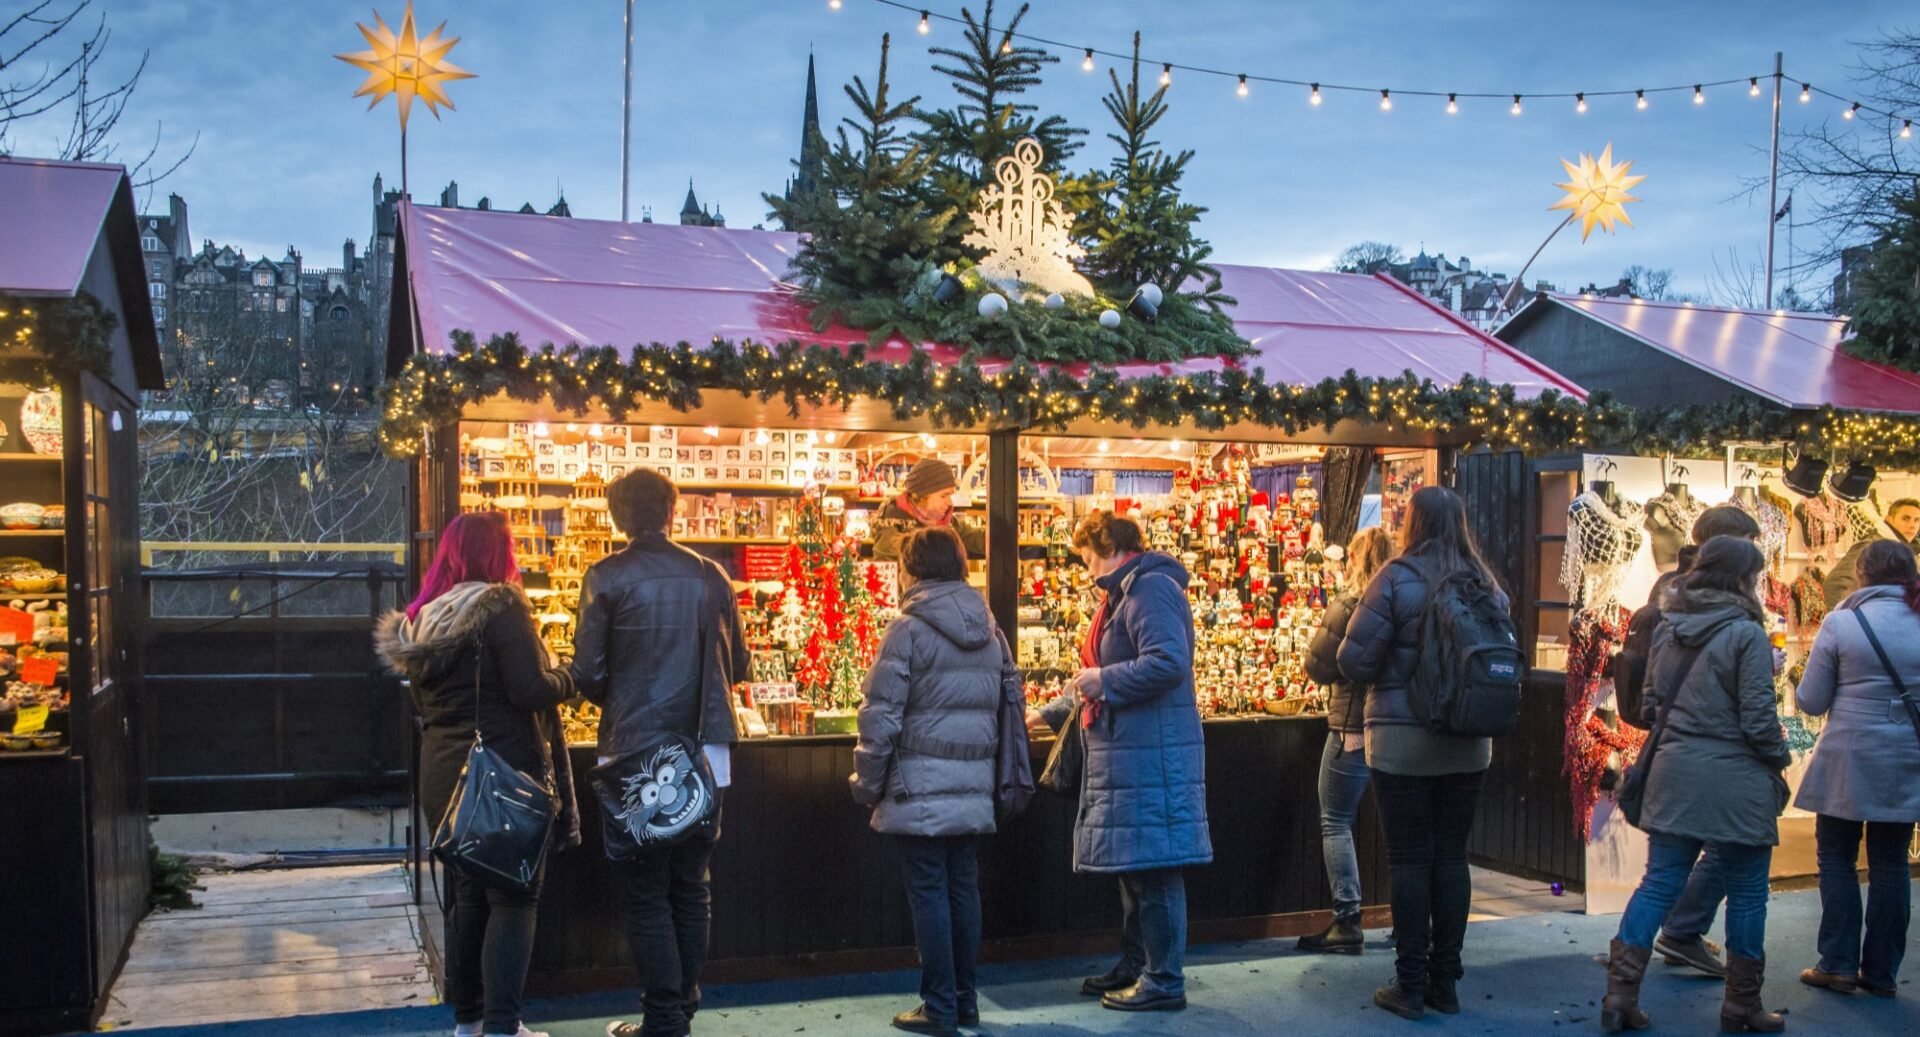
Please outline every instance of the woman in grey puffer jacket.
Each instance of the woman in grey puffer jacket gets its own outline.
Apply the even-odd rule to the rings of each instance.
[[[1727,892],[1725,924],[1729,957],[1721,1019],[1724,1032],[1779,1032],[1785,1020],[1760,1005],[1771,848],[1779,842],[1777,817],[1787,804],[1787,785],[1780,774],[1790,762],[1775,702],[1772,652],[1755,588],[1766,563],[1760,548],[1741,537],[1718,536],[1701,546],[1692,569],[1669,590],[1648,663],[1646,698],[1657,712],[1658,743],[1647,766],[1640,828],[1649,835],[1648,864],[1610,947],[1607,993],[1602,1008],[1603,1031],[1647,1028],[1650,1019],[1638,1007],[1638,991],[1654,938],[1707,844],[1716,845]]]
[[[952,529],[932,527],[909,533],[900,544],[903,578],[902,616],[888,628],[864,683],[852,787],[854,800],[872,807],[873,829],[893,837],[900,851],[922,969],[920,1006],[895,1018],[895,1027],[919,1034],[952,1035],[959,1025],[978,1025],[978,1006],[974,975],[981,937],[977,840],[995,829],[994,780],[1002,681],[1018,678],[1011,655],[979,592],[966,583],[965,547]]]

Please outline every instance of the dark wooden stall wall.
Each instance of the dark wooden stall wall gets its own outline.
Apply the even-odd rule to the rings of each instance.
[[[0,957],[6,976],[0,983],[0,1033],[46,1033],[91,1029],[90,1008],[95,974],[89,889],[87,818],[82,808],[86,778],[83,761],[76,757],[48,754],[37,758],[5,761],[5,794],[0,799],[0,876],[5,876],[5,918],[0,923]]]
[[[1576,383],[1592,387],[1604,387],[1620,401],[1636,408],[1659,409],[1701,403],[1721,403],[1740,398],[1761,402],[1761,398],[1734,388],[1724,379],[1561,304],[1551,304],[1507,324],[1496,336]]]
[[[1469,850],[1479,862],[1501,871],[1573,883],[1584,881],[1584,848],[1573,831],[1571,799],[1564,776],[1564,678],[1560,673],[1544,671],[1530,675],[1523,692],[1520,725],[1514,734],[1496,741]],[[1479,451],[1458,457],[1455,487],[1464,499],[1475,535],[1487,559],[1511,596],[1522,644],[1530,649],[1535,636],[1530,605],[1537,578],[1533,570],[1535,475],[1521,453]]]
[[[723,807],[723,832],[714,857],[714,917],[711,978],[718,981],[911,966],[912,932],[892,845],[868,827],[868,812],[851,801],[847,790],[854,740],[846,735],[741,743],[733,753],[733,782]],[[1316,782],[1326,728],[1323,719],[1218,720],[1205,724],[1214,864],[1188,871],[1190,928],[1194,941],[1295,934],[1323,925],[1331,901],[1321,861]],[[1072,800],[1042,792],[1027,813],[982,844],[983,921],[989,959],[1111,951],[1120,916],[1113,877],[1073,875],[1071,863]],[[551,859],[542,904],[530,989],[550,993],[632,984],[621,894],[601,850],[597,804],[581,796],[585,846]],[[1384,904],[1388,887],[1384,848],[1370,797],[1355,825],[1367,902]],[[592,767],[592,750],[575,749],[576,773]]]

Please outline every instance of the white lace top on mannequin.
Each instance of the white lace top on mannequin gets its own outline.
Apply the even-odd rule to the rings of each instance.
[[[1623,502],[1617,511],[1593,491],[1585,491],[1570,504],[1568,534],[1560,580],[1581,614],[1596,614],[1618,605],[1620,590],[1628,570],[1645,539],[1642,510],[1631,502]]]

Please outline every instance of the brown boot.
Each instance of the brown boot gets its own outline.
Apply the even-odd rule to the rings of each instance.
[[[1632,946],[1615,937],[1611,942],[1607,970],[1608,982],[1606,995],[1602,1003],[1601,1022],[1603,1032],[1616,1033],[1621,1031],[1647,1029],[1651,1019],[1638,1007],[1639,991],[1651,954],[1651,948]]]
[[[1785,1030],[1786,1022],[1782,1015],[1764,1010],[1761,999],[1765,964],[1764,959],[1730,956],[1727,963],[1728,968],[1725,993],[1721,1013],[1721,1029],[1723,1033],[1742,1033],[1747,1032],[1776,1033]]]

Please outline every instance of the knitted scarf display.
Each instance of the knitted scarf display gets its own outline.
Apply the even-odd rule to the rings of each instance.
[[[1568,535],[1560,579],[1580,615],[1600,614],[1619,607],[1619,592],[1630,565],[1644,543],[1641,508],[1627,501],[1617,514],[1602,497],[1587,490],[1574,499],[1569,509]]]

